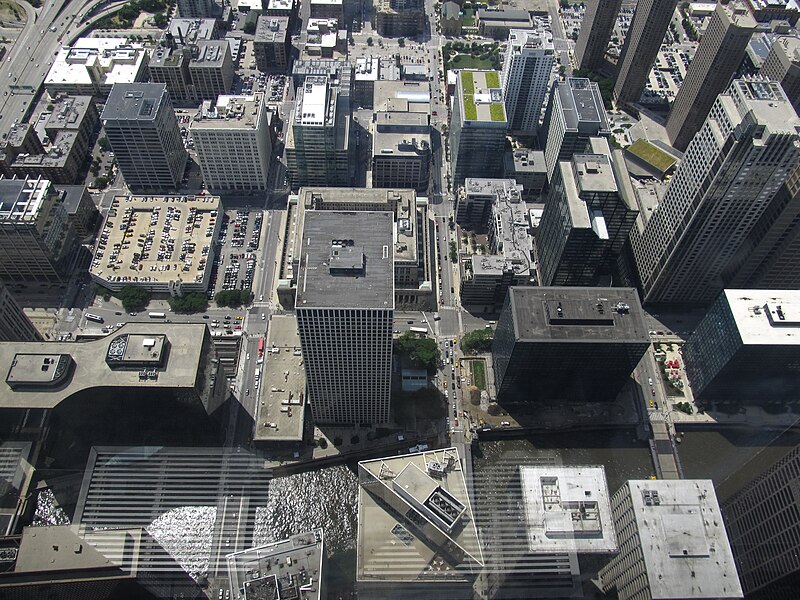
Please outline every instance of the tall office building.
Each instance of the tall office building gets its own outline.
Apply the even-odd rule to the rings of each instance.
[[[736,80],[727,91],[718,98],[703,126],[690,144],[684,157],[671,180],[664,197],[642,230],[637,226],[631,234],[631,243],[646,302],[667,302],[689,304],[710,304],[749,259],[741,250],[768,233],[754,229],[774,202],[783,202],[782,187],[800,158],[797,128],[800,122],[778,83],[758,80]]]
[[[27,317],[6,286],[0,281],[0,342],[13,341],[38,341],[42,339],[38,331]]]
[[[567,78],[566,81],[555,81],[551,89],[541,134],[540,146],[544,148],[548,180],[551,179],[559,161],[569,161],[575,153],[585,153],[590,136],[610,136],[611,132],[599,87],[596,83],[584,78]]]
[[[558,400],[589,402],[614,400],[649,346],[649,337],[636,291],[630,288],[557,287],[510,287],[497,326],[492,348],[493,363],[498,399],[501,403],[534,404],[541,401]]]
[[[707,404],[715,403],[756,405],[763,404],[779,404],[796,401],[800,378],[796,366],[800,360],[800,291],[784,290],[749,290],[725,289],[711,306],[683,348],[686,371],[695,398]]]
[[[503,167],[503,155],[506,137],[507,121],[499,73],[495,71],[462,70],[458,75],[451,119],[450,140],[453,186],[462,185],[467,177],[478,177],[493,178],[500,177]]]
[[[663,600],[680,598],[684,600],[699,599],[729,600],[743,597],[742,591],[712,480],[629,480],[612,498],[612,514],[620,551],[599,573],[601,587],[606,594],[613,593],[621,600],[649,599]]]
[[[179,16],[185,18],[204,18],[213,17],[222,12],[213,0],[178,0],[177,3]]]
[[[263,92],[245,96],[219,96],[216,102],[205,101],[190,127],[204,179],[209,189],[218,190],[266,190],[272,150],[270,123],[272,115],[265,104]]]
[[[0,179],[0,282],[27,282],[65,283],[71,275],[71,264],[78,246],[77,238],[61,197],[47,179]]]
[[[262,15],[258,17],[257,25],[253,43],[253,50],[258,70],[265,71],[272,69],[282,71],[287,70],[292,48],[289,30],[291,20],[289,16]]]
[[[571,161],[561,161],[555,173],[546,205],[538,228],[537,243],[540,279],[540,285],[549,286],[573,285],[580,286],[596,285],[599,276],[610,274],[634,224],[638,215],[637,204],[621,151],[612,152],[604,138],[591,138],[587,154],[575,154]]]
[[[738,1],[727,4],[718,4],[704,32],[700,43],[673,104],[666,125],[666,131],[673,146],[679,150],[684,151],[705,120],[715,100],[728,86],[733,75],[739,67],[756,23],[747,8]]]
[[[800,163],[798,163],[774,199],[740,249],[739,254],[747,257],[726,283],[727,287],[745,289],[800,289],[800,261],[796,260],[800,253]]]
[[[509,34],[502,75],[502,87],[509,129],[516,132],[533,133],[538,129],[541,111],[554,61],[554,49],[551,35],[543,31],[531,31],[512,29]]]
[[[630,25],[618,63],[618,72],[613,95],[618,106],[638,102],[645,88],[648,77],[666,33],[678,0],[642,0],[637,3],[634,15]]]
[[[347,186],[350,180],[348,162],[350,126],[350,115],[349,96],[326,76],[309,76],[297,90],[296,107],[290,116],[290,123],[286,138],[286,154],[287,168],[292,187],[297,188],[308,185],[331,186]]]
[[[791,600],[796,597],[800,578],[800,491],[797,484],[800,467],[800,445],[795,447],[752,482],[722,504],[722,512],[743,590],[749,600]]]
[[[349,212],[330,210],[310,210],[305,212],[302,234],[300,238],[298,281],[295,305],[312,411],[316,422],[334,424],[384,423],[389,421],[394,293],[393,216],[391,212]]]
[[[181,181],[188,157],[179,129],[173,106],[164,84],[117,84],[113,87],[101,117],[107,137],[126,182],[131,189],[161,191],[177,188]]]
[[[794,36],[779,36],[773,43],[769,53],[761,66],[760,74],[768,79],[779,82],[783,88],[786,95],[794,107],[796,112],[800,112],[800,37]]]
[[[576,43],[575,50],[576,63],[579,69],[596,70],[603,64],[606,49],[610,40],[621,4],[621,0],[593,0],[586,5],[586,11]]]
[[[234,74],[234,66],[230,46],[226,40],[200,39],[190,42],[181,33],[181,39],[187,42],[177,43],[174,37],[168,34],[166,45],[158,46],[151,55],[148,66],[151,83],[164,83],[172,101],[177,105],[195,107],[204,100],[215,100],[220,95],[228,94],[232,86]]]

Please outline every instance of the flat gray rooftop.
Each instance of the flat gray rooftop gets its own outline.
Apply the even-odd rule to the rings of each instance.
[[[71,357],[71,374],[67,374],[62,385],[50,388],[36,386],[36,381],[30,381],[31,387],[12,389],[8,380],[0,383],[0,408],[51,408],[78,392],[96,387],[133,387],[145,389],[149,387],[195,388],[207,329],[206,324],[170,324],[162,323],[128,323],[109,336],[88,342],[0,342],[0,370],[8,376],[16,373],[16,360],[34,361],[38,369],[44,364],[44,358]],[[129,362],[146,365],[148,356],[168,339],[170,345],[167,360],[159,369],[157,379],[140,379],[138,368],[128,368],[123,359],[119,368],[110,367],[107,357],[115,352],[112,347],[123,337],[128,337],[128,343],[121,349]],[[50,363],[50,367],[45,375],[48,379],[59,363]]]
[[[585,123],[593,125],[599,124],[601,130],[608,130],[609,126],[598,85],[585,78],[569,78],[564,82],[559,83],[556,89],[560,99],[563,113],[568,129],[572,130],[579,129],[581,124]]]
[[[166,97],[166,85],[153,83],[119,83],[113,85],[101,117],[104,120],[154,120],[158,112],[160,105]]]
[[[393,309],[394,303],[393,215],[389,212],[309,211],[305,212],[301,241],[296,302],[296,308],[366,308]]]
[[[323,530],[317,529],[312,531],[295,535],[288,539],[231,554],[226,557],[232,596],[237,599],[244,591],[244,598],[256,600],[278,598],[305,600],[315,600],[321,598],[323,573],[323,555],[324,551]]]
[[[297,318],[293,315],[273,315],[270,320],[261,369],[261,384],[257,392],[256,420],[254,441],[299,442],[303,437],[305,405],[305,394],[306,380],[297,325]]]
[[[649,343],[649,336],[643,317],[643,312],[638,296],[633,288],[555,287],[511,287],[509,292],[517,339],[528,341],[566,341],[606,343],[610,341]]]
[[[526,517],[528,544],[531,552],[614,552],[618,549],[604,467],[596,466],[566,467],[553,465],[541,466],[520,466],[520,476]]]
[[[742,598],[742,591],[712,480],[631,480],[626,483],[632,500],[632,513],[635,518],[652,598]]]

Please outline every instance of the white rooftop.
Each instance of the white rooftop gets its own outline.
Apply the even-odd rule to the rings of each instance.
[[[297,121],[302,125],[314,125],[321,126],[325,124],[327,105],[327,80],[323,77],[307,77],[304,84],[302,100],[297,109]]]
[[[742,598],[742,591],[712,480],[630,480],[625,485],[629,488],[652,598],[667,599],[717,598]]]
[[[141,65],[147,55],[141,43],[129,43],[128,38],[81,38],[75,41],[72,47],[64,47],[59,50],[45,79],[45,85],[68,84],[79,84],[92,85],[93,81],[89,69],[98,69],[103,77],[100,83],[104,85],[111,85],[115,83],[132,83],[141,69]]]
[[[767,345],[800,345],[800,290],[753,290],[729,289],[724,291],[740,335],[744,344]]]
[[[617,544],[604,468],[600,466],[594,467],[564,467],[548,466],[520,466],[521,484],[525,506],[529,550],[533,552],[595,552],[604,553],[617,551]]]

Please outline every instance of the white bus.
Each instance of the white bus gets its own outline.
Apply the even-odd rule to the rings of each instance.
[[[158,318],[158,319],[167,317],[166,316],[166,314],[162,312],[150,312],[149,315],[150,318]]]
[[[408,329],[412,332],[427,335],[429,330],[425,327],[411,327]]]
[[[104,323],[104,319],[100,316],[95,314],[89,313],[85,313],[85,316],[87,320],[96,322],[100,323]]]

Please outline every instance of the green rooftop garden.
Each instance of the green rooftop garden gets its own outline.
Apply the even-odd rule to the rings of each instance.
[[[500,80],[499,75],[496,71],[493,71],[485,73],[485,78],[486,84],[488,88],[500,88]]]
[[[504,108],[502,104],[498,103],[490,104],[490,113],[492,121],[505,121],[506,119]]]
[[[474,77],[472,71],[461,71],[461,77],[463,90],[465,95],[469,94],[470,95],[474,95]]]
[[[473,100],[473,95],[464,95],[464,116],[465,120],[477,120],[477,108]]]
[[[675,158],[644,139],[639,139],[626,149],[630,153],[663,173],[667,171],[677,162]]]

